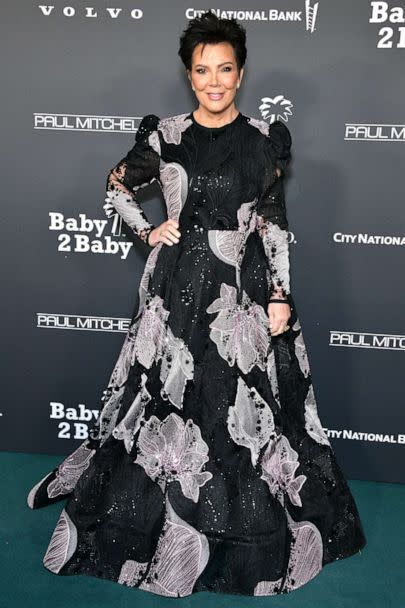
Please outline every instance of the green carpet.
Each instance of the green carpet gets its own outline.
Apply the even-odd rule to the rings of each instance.
[[[0,468],[2,475],[0,510],[1,549],[0,554],[0,608],[122,608],[172,606],[175,599],[177,605],[211,608],[242,606],[278,608],[284,606],[295,608],[405,608],[405,485],[348,480],[358,506],[368,542],[362,552],[348,558],[326,565],[319,575],[299,589],[283,596],[249,597],[202,592],[184,598],[164,598],[138,589],[124,587],[111,581],[81,575],[59,576],[45,569],[41,561],[65,501],[32,511],[26,504],[26,496],[33,485],[61,461],[62,457],[23,453],[0,452]]]

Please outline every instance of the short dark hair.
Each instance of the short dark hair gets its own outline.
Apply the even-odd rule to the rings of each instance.
[[[198,44],[203,43],[203,48],[208,44],[214,44],[223,42],[227,42],[231,44],[234,50],[238,71],[244,66],[247,57],[246,40],[246,30],[235,18],[225,19],[220,18],[210,10],[195,18],[190,21],[188,26],[183,32],[180,38],[180,47],[178,53],[187,70],[191,70],[192,64],[192,55],[195,48]]]

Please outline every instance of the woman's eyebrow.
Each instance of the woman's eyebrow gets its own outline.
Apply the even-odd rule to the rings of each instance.
[[[218,67],[222,67],[220,66],[230,63],[232,64],[232,61],[228,61],[224,62],[220,64],[218,64]],[[199,63],[195,65],[197,66],[195,67],[199,66],[206,67],[209,67],[204,64]]]

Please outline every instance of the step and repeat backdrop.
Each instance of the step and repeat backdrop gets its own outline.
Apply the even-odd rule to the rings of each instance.
[[[249,0],[245,4],[221,1],[211,6],[193,5],[179,0],[62,2],[42,5],[24,0],[2,7],[2,165],[3,169],[2,274],[3,391],[0,406],[0,450],[66,455],[81,444],[100,413],[102,396],[138,302],[139,282],[149,250],[117,217],[107,218],[104,211],[106,174],[131,149],[141,117],[150,112],[162,117],[196,110],[197,104],[177,54],[179,37],[190,19],[208,9],[237,18],[247,30],[248,58],[235,106],[243,113],[269,122],[278,119],[286,123],[293,138],[293,158],[286,187],[290,234],[291,284],[309,356],[320,419],[346,476],[356,479],[405,482],[405,413],[403,397],[405,334],[404,295],[405,11],[404,4],[363,0]],[[140,193],[146,215],[156,224],[166,220],[163,198],[156,183]]]

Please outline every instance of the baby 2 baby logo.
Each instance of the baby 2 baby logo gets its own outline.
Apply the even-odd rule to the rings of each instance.
[[[80,440],[87,439],[89,430],[93,426],[99,415],[99,410],[87,409],[84,404],[79,404],[77,408],[73,407],[66,407],[62,402],[50,402],[50,419],[58,421],[58,438],[65,439],[78,439]]]
[[[121,237],[121,218],[114,215],[111,230],[107,229],[111,219],[92,219],[87,217],[85,213],[80,213],[78,218],[72,217],[65,217],[64,213],[60,212],[49,212],[50,221],[49,226],[49,230],[58,232],[58,251],[65,253],[83,253],[112,254],[119,255],[121,259],[126,259],[133,243],[127,240],[118,240],[112,237]]]

